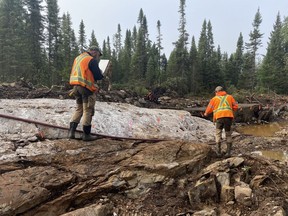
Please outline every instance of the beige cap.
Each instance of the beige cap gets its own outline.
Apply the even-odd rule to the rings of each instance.
[[[222,86],[218,86],[215,88],[215,92],[223,91],[223,87]]]

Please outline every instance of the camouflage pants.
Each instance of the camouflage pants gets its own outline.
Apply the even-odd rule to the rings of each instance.
[[[216,143],[220,143],[222,138],[222,132],[223,128],[225,130],[225,134],[227,143],[232,143],[232,132],[231,128],[233,119],[232,118],[228,118],[224,117],[226,118],[220,118],[216,120],[216,134],[215,139],[216,137]]]
[[[81,86],[74,86],[73,89],[73,95],[75,96],[77,105],[70,122],[74,122],[79,123],[82,117],[82,125],[85,126],[90,126],[92,121],[92,117],[93,117],[95,111],[94,108],[96,101],[96,94],[85,88]]]

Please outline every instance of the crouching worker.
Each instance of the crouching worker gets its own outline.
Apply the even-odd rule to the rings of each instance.
[[[72,91],[75,98],[77,106],[75,111],[70,121],[70,127],[68,137],[71,139],[75,139],[75,132],[78,125],[82,117],[83,133],[82,139],[85,141],[89,141],[96,140],[97,137],[91,135],[91,127],[92,117],[94,114],[94,108],[96,101],[96,93],[98,89],[95,84],[96,80],[101,80],[103,77],[102,71],[100,69],[98,63],[102,54],[100,49],[96,47],[90,47],[88,51],[81,54],[75,58],[72,68],[70,76],[70,83],[73,87]]]
[[[226,140],[227,145],[226,156],[229,157],[231,156],[232,140],[232,132],[231,128],[233,119],[234,117],[234,113],[238,108],[238,104],[233,97],[225,92],[221,86],[217,86],[215,90],[215,95],[210,101],[208,105],[204,114],[204,116],[208,116],[209,114],[213,112],[213,121],[216,122],[216,137],[215,135],[216,143],[216,148],[217,148],[216,152],[218,156],[222,156],[221,149],[221,138],[223,128],[225,130]]]

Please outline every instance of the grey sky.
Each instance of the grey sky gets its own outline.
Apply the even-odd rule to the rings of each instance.
[[[124,40],[126,29],[132,30],[137,23],[137,19],[141,8],[146,16],[149,30],[149,38],[156,43],[157,31],[157,22],[159,19],[161,23],[162,39],[163,37],[162,45],[168,58],[168,56],[174,47],[172,43],[177,41],[179,34],[178,30],[180,14],[178,13],[180,0],[81,0],[58,0],[61,15],[65,12],[69,12],[72,18],[73,27],[77,36],[81,19],[84,21],[87,38],[89,40],[93,29],[101,48],[103,40],[109,36],[112,44],[113,35],[117,32],[117,27],[120,23],[123,38]],[[267,43],[278,13],[279,11],[283,21],[284,16],[288,17],[288,0],[186,0],[186,27],[189,34],[189,44],[194,36],[197,44],[204,19],[211,21],[215,47],[220,45],[221,51],[231,53],[236,51],[236,44],[241,31],[244,38],[244,42],[248,42],[249,38],[249,32],[253,29],[252,24],[258,7],[262,16],[262,23],[259,30],[265,35],[262,40],[263,46],[258,52],[265,55]]]

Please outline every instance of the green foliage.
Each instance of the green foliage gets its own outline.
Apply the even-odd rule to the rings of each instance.
[[[27,12],[24,8],[23,2],[18,0],[2,0],[0,3],[0,66],[1,64],[0,71],[1,80],[5,82],[12,82],[21,77],[31,78],[31,74],[28,73],[28,71],[32,71],[33,65],[31,58],[31,56],[26,53],[30,53],[29,48],[26,44],[29,44],[29,36],[27,33],[27,27],[26,22]],[[21,61],[18,60],[21,59]]]
[[[94,30],[92,30],[91,37],[89,41],[89,47],[90,47],[94,46],[99,47],[99,44],[96,38]]]
[[[236,92],[240,92],[239,91],[236,87],[237,86],[231,85],[230,85],[226,87],[226,89],[228,93],[233,95],[238,93]]]
[[[147,65],[146,85],[151,86],[152,86],[157,83],[157,78],[159,67],[159,62],[157,53],[153,52],[151,52]],[[155,47],[154,46],[154,51],[157,51]]]
[[[248,50],[244,60],[243,72],[240,77],[242,82],[241,84],[243,88],[248,88],[251,90],[255,90],[255,86],[257,85],[257,74],[256,61],[257,51],[262,45],[261,37],[262,39],[263,35],[264,34],[260,32],[260,26],[262,22],[262,18],[259,7],[256,13],[252,24],[253,28],[249,35],[249,41],[246,45],[247,50]]]
[[[86,39],[85,25],[83,21],[84,20],[81,20],[79,28],[79,48],[80,52],[83,52],[87,50]]]
[[[179,77],[175,77],[173,78],[169,78],[164,82],[162,86],[167,89],[169,89],[176,92],[181,96],[183,96],[187,94],[188,92],[188,88],[186,84],[186,79],[184,78]]]
[[[60,54],[59,58],[61,59],[61,63],[59,67],[59,70],[62,77],[62,80],[69,80],[69,77],[71,69],[74,59],[79,53],[77,40],[75,36],[74,30],[72,28],[72,24],[71,17],[69,13],[65,14],[64,13],[62,17],[61,30],[61,34]]]
[[[59,9],[57,4],[57,0],[47,0],[47,32],[48,32],[46,36],[47,56],[47,68],[45,68],[45,71],[50,71],[50,73],[45,73],[46,77],[44,78],[47,80],[47,84],[50,86],[54,84],[59,84],[62,78],[60,71],[61,71],[61,54],[60,50],[61,40]]]
[[[267,49],[267,53],[259,70],[258,75],[259,82],[258,83],[259,88],[263,89],[272,90],[279,94],[288,93],[287,87],[288,77],[287,73],[285,71],[285,57],[287,54],[285,51],[285,46],[283,42],[284,40],[284,35],[282,31],[283,28],[280,16],[278,13],[274,27],[272,33],[271,31],[270,41]]]
[[[115,55],[117,59],[119,59],[119,55],[121,51],[122,47],[122,40],[121,27],[119,23],[118,26],[117,32],[118,33],[114,34],[113,39],[114,43],[113,44],[115,48]]]
[[[136,95],[143,96],[147,95],[149,91],[148,89],[144,87],[144,84],[140,82],[141,83],[136,84],[136,85],[131,83],[129,84],[130,83],[121,84],[117,83],[119,84],[113,84],[113,90],[121,90],[125,89],[135,93]]]
[[[248,97],[251,93],[249,91],[245,90],[242,89],[242,90],[232,89],[235,87],[230,86],[227,91],[227,93],[233,95],[233,96],[238,103],[246,103],[247,101],[247,95]]]
[[[131,88],[133,89],[132,90],[138,95],[143,96],[147,95],[147,94],[149,91],[143,86],[135,86]]]

